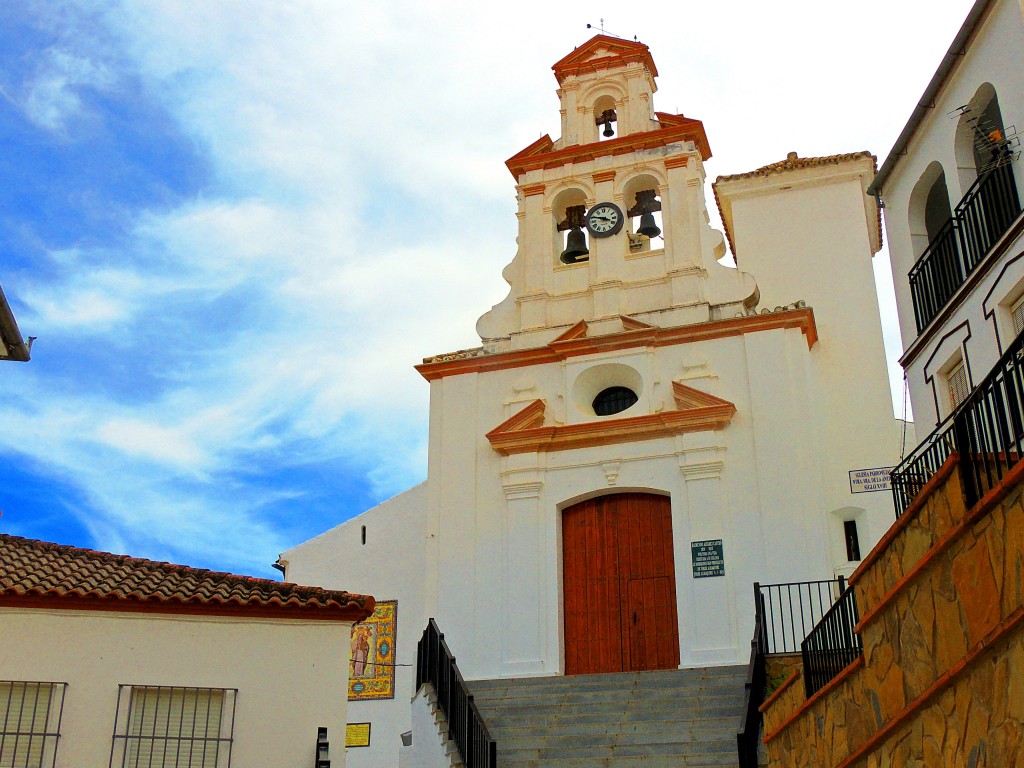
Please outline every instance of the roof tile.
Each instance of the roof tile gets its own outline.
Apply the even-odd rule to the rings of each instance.
[[[198,607],[243,606],[326,610],[331,613],[355,611],[367,615],[373,610],[374,600],[369,596],[190,567],[0,534],[0,598],[11,596],[68,599],[87,598],[148,604],[188,604]]]

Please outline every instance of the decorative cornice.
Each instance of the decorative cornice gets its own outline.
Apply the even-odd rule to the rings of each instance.
[[[680,156],[670,157],[665,160],[664,163],[666,169],[681,168],[687,167],[690,159],[688,155],[682,155]]]
[[[614,170],[604,170],[592,174],[592,179],[595,184],[607,181],[613,181],[618,173]]]
[[[545,404],[542,400],[536,400],[520,412],[488,432],[486,436],[495,450],[503,455],[518,453],[553,451],[652,439],[691,432],[720,430],[729,424],[736,411],[735,405],[728,401],[674,382],[673,389],[678,409],[652,414],[615,419],[604,418],[597,421],[566,425],[543,426]]]
[[[556,340],[543,347],[492,354],[488,354],[480,348],[426,358],[416,368],[424,378],[430,381],[450,375],[487,372],[563,361],[571,357],[641,347],[656,347],[690,343],[777,329],[799,329],[805,337],[809,349],[818,341],[812,308],[804,307],[760,314],[745,315],[721,320],[669,328],[652,327],[640,328],[600,336],[574,338],[560,341]]]
[[[678,116],[678,124],[668,125],[650,131],[635,133],[605,141],[569,146],[556,150],[549,135],[545,135],[506,161],[506,166],[517,180],[524,174],[533,170],[562,167],[569,164],[585,162],[601,157],[622,155],[637,151],[658,148],[681,141],[693,141],[705,162],[712,156],[711,150],[702,121]]]
[[[546,188],[546,184],[540,183],[539,184],[527,185],[522,187],[523,196],[532,196],[544,194]]]
[[[613,68],[623,67],[634,62],[642,64],[650,73],[653,78],[659,75],[647,45],[640,43],[600,34],[595,36],[552,65],[552,69],[560,86],[569,76],[579,76]],[[605,55],[595,56],[599,51],[605,51]]]

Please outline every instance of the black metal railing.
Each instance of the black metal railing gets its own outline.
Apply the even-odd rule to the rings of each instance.
[[[745,685],[743,712],[737,733],[737,744],[739,763],[739,768],[757,768],[762,718],[760,707],[764,701],[767,681],[765,656],[767,644],[764,600],[759,583],[754,583],[755,607],[755,625]]]
[[[923,486],[953,452],[960,456],[959,469],[965,504],[970,508],[1020,462],[1024,447],[1024,333],[1013,341],[993,368],[956,410],[891,473],[891,481],[897,519],[903,513]]]
[[[755,599],[764,616],[764,653],[800,653],[800,644],[810,631],[820,620],[845,588],[843,577],[831,580],[797,582],[763,585],[755,584]]]
[[[917,446],[890,474],[890,481],[896,517],[900,517],[923,487],[937,472],[955,450],[952,432],[952,415],[940,423],[936,430]]]
[[[920,333],[941,310],[1022,211],[1008,155],[1002,162],[980,175],[957,205],[949,222],[940,229],[908,274],[917,328]]]
[[[801,647],[806,696],[810,697],[838,675],[845,668],[864,652],[861,639],[854,629],[859,621],[859,617],[854,588],[848,585],[833,605],[803,641]]]
[[[463,762],[467,768],[496,768],[496,742],[491,738],[462,676],[436,622],[431,617],[418,644],[417,655],[416,689],[429,682],[435,690],[439,707],[445,715],[448,723],[449,737],[455,742]]]

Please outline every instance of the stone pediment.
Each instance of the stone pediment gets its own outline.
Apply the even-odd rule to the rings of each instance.
[[[601,418],[595,421],[566,425],[544,425],[546,404],[540,399],[535,400],[519,412],[486,434],[494,450],[503,455],[519,453],[566,450],[594,446],[653,439],[689,432],[712,431],[722,429],[729,424],[736,411],[735,405],[729,401],[673,381],[673,393],[676,409],[656,413],[622,418]]]
[[[639,61],[646,66],[652,76],[658,76],[657,70],[647,45],[641,43],[598,34],[555,63],[552,68],[560,85],[569,76],[578,76]]]

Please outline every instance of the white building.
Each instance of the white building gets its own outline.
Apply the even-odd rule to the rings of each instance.
[[[39,768],[81,768],[105,765],[148,768],[344,765],[348,669],[345,654],[352,625],[373,611],[373,597],[215,572],[0,535],[0,765]]]
[[[1019,63],[1024,46],[1024,23],[1021,6],[1014,0],[978,0],[876,178],[870,190],[884,201],[886,227],[905,351],[902,358],[916,422],[928,429],[944,420],[990,370],[1024,326],[1024,259],[1022,255],[1024,176],[1017,126],[1024,127],[1024,74]]]
[[[750,173],[718,179],[713,188],[739,268],[722,265],[727,239],[709,225],[703,164],[712,154],[700,120],[654,111],[656,68],[646,45],[598,35],[555,64],[562,138],[543,137],[508,160],[519,202],[518,254],[503,272],[510,294],[476,324],[482,347],[427,358],[418,368],[431,387],[427,482],[281,555],[289,579],[369,590],[398,602],[397,663],[414,664],[416,640],[430,616],[436,619],[467,680],[746,663],[753,626],[752,583],[825,579],[850,572],[892,522],[892,498],[870,472],[898,462],[903,427],[893,420],[871,262],[881,243],[877,203],[865,192],[876,171],[874,157],[864,152],[817,158],[790,157]],[[352,767],[394,765],[399,733],[409,729],[413,670],[399,666],[395,699],[350,702],[350,720],[373,722],[371,747],[349,752]]]

